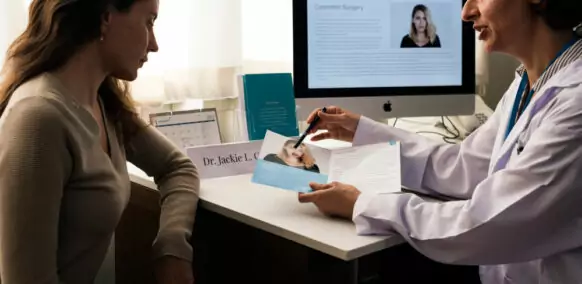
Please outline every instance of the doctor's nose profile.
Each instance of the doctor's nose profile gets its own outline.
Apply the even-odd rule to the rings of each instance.
[[[461,142],[454,144],[440,143],[421,135],[381,123],[338,106],[326,106],[326,113],[317,108],[307,117],[308,124],[320,117],[311,131],[313,141],[332,139],[351,142],[353,146],[399,141],[402,172],[402,185],[407,189],[397,193],[383,193],[361,192],[353,185],[338,183],[323,184],[311,183],[312,193],[298,193],[299,203],[313,203],[325,216],[341,217],[353,221],[358,235],[399,234],[417,250],[429,258],[443,263],[463,265],[479,265],[481,283],[582,283],[582,167],[582,27],[582,0],[466,0],[462,12],[462,20],[472,24],[486,52],[499,52],[515,58],[520,64],[511,83],[490,118]],[[418,32],[428,23],[421,17],[412,21]],[[425,199],[431,195],[435,200]]]

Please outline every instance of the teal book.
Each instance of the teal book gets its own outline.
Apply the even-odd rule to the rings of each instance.
[[[290,137],[294,137],[299,135],[293,84],[291,73],[272,73],[268,74],[247,74],[242,76],[242,80],[244,95],[243,101],[246,118],[246,125],[248,133],[248,140],[263,140],[268,129],[269,130]]]

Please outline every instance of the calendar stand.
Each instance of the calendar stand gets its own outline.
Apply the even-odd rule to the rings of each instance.
[[[221,144],[222,142],[216,109],[214,108],[205,108],[205,109],[174,111],[158,113],[153,113],[149,115],[150,123],[169,139],[176,145],[185,151],[186,148],[205,145]]]

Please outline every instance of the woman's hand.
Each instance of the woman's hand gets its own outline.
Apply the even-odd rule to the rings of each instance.
[[[319,130],[327,130],[327,132],[321,133],[316,135],[311,138],[312,141],[317,141],[327,139],[334,139],[348,142],[352,142],[361,116],[334,106],[326,107],[326,112],[324,113],[319,109],[314,110],[309,116],[306,122],[311,123],[317,115],[321,118],[311,130],[309,134],[314,133]]]
[[[360,194],[359,190],[353,186],[335,182],[328,184],[323,184],[311,183],[310,186],[314,191],[310,193],[299,193],[298,199],[302,203],[314,203],[317,208],[325,215],[339,217],[347,219],[352,219],[355,204]]]
[[[170,256],[164,256],[155,262],[155,272],[157,283],[162,284],[195,284],[192,268],[191,262],[176,257]]]

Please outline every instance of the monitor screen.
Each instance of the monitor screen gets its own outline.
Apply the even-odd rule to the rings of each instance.
[[[422,95],[433,94],[462,94],[475,93],[475,38],[471,23],[462,23],[461,14],[464,1],[458,0],[294,0],[294,76],[297,98],[352,96]]]

